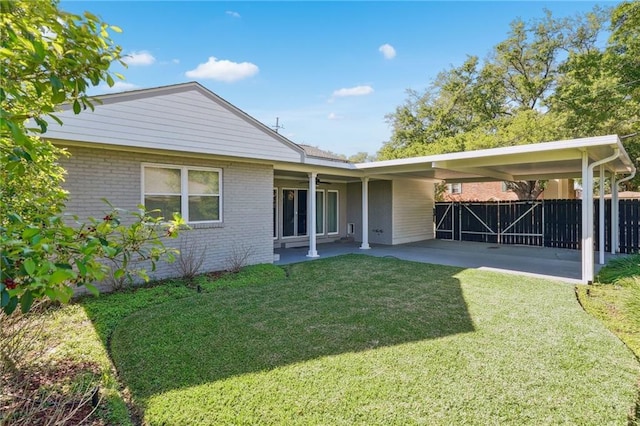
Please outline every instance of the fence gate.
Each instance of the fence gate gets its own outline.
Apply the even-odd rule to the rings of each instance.
[[[457,214],[457,223],[453,222],[451,239],[499,244],[515,244],[542,245],[543,235],[542,230],[542,222],[543,210],[539,201],[506,202],[491,202],[445,203],[449,204],[452,214]]]
[[[456,235],[457,229],[456,225],[457,212],[459,209],[459,203],[436,203],[434,216],[435,220],[435,230],[437,239],[441,239],[454,240]]]

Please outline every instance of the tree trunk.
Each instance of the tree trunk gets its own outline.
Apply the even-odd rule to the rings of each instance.
[[[537,180],[529,180],[527,181],[505,182],[507,189],[513,191],[517,195],[519,200],[533,200],[537,199],[544,189],[541,181]]]

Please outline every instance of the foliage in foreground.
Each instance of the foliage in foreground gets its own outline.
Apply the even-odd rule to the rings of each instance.
[[[55,114],[64,104],[77,114],[93,105],[86,92],[90,87],[105,83],[112,87],[114,81],[109,69],[113,61],[120,61],[121,48],[111,41],[110,31],[120,32],[119,28],[109,25],[90,13],[79,16],[59,10],[58,0],[33,1],[16,1],[0,0],[0,58],[2,65],[0,76],[0,217],[0,308],[9,315],[19,306],[23,313],[28,312],[34,301],[45,299],[58,302],[69,302],[75,286],[83,285],[94,291],[91,283],[102,280],[109,271],[117,280],[133,274],[146,278],[144,269],[132,270],[132,259],[149,261],[151,265],[170,253],[158,238],[163,235],[175,236],[181,221],[177,218],[166,226],[143,210],[123,214],[120,210],[110,207],[102,220],[90,218],[85,225],[72,223],[64,215],[67,194],[62,187],[64,172],[56,160],[66,153],[41,137],[52,120],[62,124]]]
[[[352,255],[288,266],[289,279],[276,279],[270,286],[232,288],[140,310],[118,322],[110,340],[112,356],[147,424],[222,424],[226,423],[325,424],[489,424],[558,423],[589,424],[625,424],[635,397],[635,385],[640,369],[623,345],[583,311],[573,298],[573,288],[554,282],[489,272]]]

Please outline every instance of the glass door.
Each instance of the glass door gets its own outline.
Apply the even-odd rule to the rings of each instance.
[[[307,235],[307,190],[299,189],[283,189],[282,208],[282,227],[283,237],[302,236]]]

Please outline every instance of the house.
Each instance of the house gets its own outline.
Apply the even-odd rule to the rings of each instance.
[[[271,263],[274,258],[273,247],[309,246],[309,230],[318,243],[334,241],[349,236],[362,242],[362,174],[351,164],[316,148],[297,145],[196,83],[176,85],[102,96],[94,111],[75,115],[70,110],[59,114],[65,125],[50,124],[46,137],[59,146],[66,148],[71,156],[60,160],[67,173],[65,187],[69,192],[68,212],[82,217],[99,217],[106,208],[102,198],[121,208],[134,209],[141,203],[149,209],[160,209],[166,218],[176,210],[183,215],[193,230],[184,231],[178,241],[169,240],[167,244],[207,251],[203,271],[221,270],[227,267],[230,250],[248,251],[248,263]],[[396,177],[391,179],[373,181],[368,185],[374,198],[369,226],[380,231],[371,234],[371,243],[394,244],[432,238],[433,181]],[[160,265],[154,276],[160,278],[176,274],[171,265]],[[409,198],[422,200],[401,212],[392,212],[392,206],[400,206]],[[309,209],[315,210],[315,226],[311,226]]]
[[[512,191],[508,189],[504,181],[497,181],[493,182],[476,182],[454,183],[447,184],[443,196],[443,201],[509,201],[518,200],[518,196]],[[573,179],[552,179],[547,181],[544,191],[540,194],[539,199],[576,199],[576,193]]]
[[[179,211],[192,228],[166,244],[206,252],[202,272],[226,269],[232,250],[246,251],[249,264],[274,262],[274,247],[308,246],[308,257],[320,256],[319,244],[350,237],[365,251],[372,243],[395,245],[434,238],[433,210],[435,182],[463,182],[517,180],[537,178],[581,177],[588,183],[594,167],[606,159],[609,172],[627,175],[635,170],[616,135],[450,154],[357,164],[350,163],[312,147],[297,145],[195,82],[101,96],[94,110],[76,115],[68,108],[57,115],[65,124],[50,123],[45,137],[58,146],[66,148],[71,155],[59,161],[67,171],[65,186],[69,192],[68,211],[80,217],[99,217],[105,209],[103,197],[119,208],[136,209],[139,203],[168,215]],[[162,264],[154,273],[154,279],[177,275],[173,266]],[[586,261],[583,276],[588,281],[594,275]],[[584,238],[592,238],[586,226]]]

